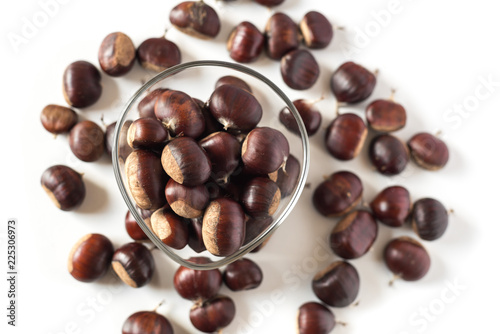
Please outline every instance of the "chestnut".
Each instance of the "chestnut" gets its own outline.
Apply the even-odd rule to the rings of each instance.
[[[252,90],[250,86],[243,80],[237,77],[229,75],[222,77],[218,79],[215,85],[215,89],[223,85],[231,85],[236,86],[251,93],[252,93]]]
[[[432,198],[424,198],[415,202],[413,206],[412,221],[413,229],[422,240],[432,241],[438,239],[444,234],[448,226],[448,211],[440,201]]]
[[[246,222],[245,226],[245,236],[244,245],[245,245],[252,241],[268,228],[273,222],[273,218],[269,216],[266,217],[258,218],[249,217]],[[258,248],[257,246],[254,250]]]
[[[371,209],[375,218],[385,225],[392,227],[402,227],[411,213],[411,202],[410,195],[407,189],[401,186],[390,186],[381,191],[370,204]]]
[[[312,284],[313,291],[318,298],[326,304],[333,307],[344,307],[349,305],[354,302],[359,292],[360,282],[358,273],[354,266],[347,262],[343,261],[336,261],[316,274],[313,279]]]
[[[168,40],[164,37],[157,38],[149,38],[142,42],[137,49],[137,58],[141,66],[146,69],[156,72],[160,72],[166,69],[181,63],[181,53],[177,45],[173,42]]]
[[[346,113],[337,116],[330,124],[326,130],[325,139],[325,145],[329,153],[336,159],[346,161],[355,158],[361,150],[364,144],[368,131],[364,122],[358,115],[351,113]]]
[[[236,252],[243,244],[245,236],[245,216],[241,205],[237,202],[228,198],[219,198],[214,200],[210,203],[205,211],[203,219],[202,231],[203,241],[208,251],[215,256],[227,256]]]
[[[203,218],[201,217],[199,218],[194,218],[189,220],[188,227],[188,246],[197,253],[200,253],[206,250],[206,248],[203,242],[202,231],[202,226]]]
[[[174,334],[174,331],[168,319],[154,311],[141,311],[133,314],[128,317],[122,327],[122,334]]]
[[[100,97],[102,93],[101,76],[98,69],[92,64],[86,61],[77,61],[70,64],[65,70],[63,76],[63,92],[65,100],[70,106],[78,108],[85,108],[95,103]]]
[[[92,162],[98,160],[103,154],[105,145],[104,142],[104,132],[97,124],[89,120],[85,120],[76,124],[70,131],[69,140],[70,149],[78,159],[87,162]]]
[[[257,288],[261,284],[263,279],[263,275],[262,271],[258,265],[253,261],[247,258],[242,258],[231,263],[227,265],[223,273],[223,278],[224,282],[229,289],[233,291],[240,291],[249,290]]]
[[[255,177],[246,184],[243,191],[241,201],[246,212],[251,216],[255,218],[262,218],[268,216],[272,216],[276,211],[279,205],[281,197],[281,193],[278,185],[267,177]]]
[[[406,123],[406,109],[400,104],[395,102],[392,96],[389,100],[381,99],[376,100],[369,104],[366,109],[366,118],[369,126],[376,131],[385,132],[391,132],[396,131],[404,127]]]
[[[178,215],[185,218],[196,218],[202,216],[205,208],[208,204],[209,198],[209,194],[207,188],[203,184],[198,186],[190,187],[177,183],[174,179],[170,179],[165,188],[165,195],[171,209]]]
[[[360,179],[353,173],[346,171],[339,171],[331,175],[316,188],[313,195],[313,203],[315,207],[322,215],[332,217],[339,217],[351,211],[361,200],[363,191],[363,187]]]
[[[335,317],[332,311],[322,304],[315,302],[308,302],[300,306],[297,318],[297,322],[298,334],[329,334],[334,328],[336,324]]]
[[[78,240],[76,244],[71,249],[68,260],[68,271],[76,280],[83,282],[92,282],[102,277],[108,270],[111,264],[111,259],[113,255],[113,246],[110,240],[102,234],[88,234]]]
[[[292,194],[299,178],[301,166],[299,161],[291,153],[287,159],[286,168],[286,172],[282,169],[269,174],[269,178],[277,184],[280,190],[282,199]]]
[[[229,52],[229,56],[235,61],[241,63],[250,63],[256,61],[262,52],[265,44],[265,37],[255,25],[247,21],[245,21],[238,24],[231,32],[226,44],[227,49]]]
[[[279,12],[272,15],[268,20],[265,29],[267,52],[268,56],[272,59],[279,60],[286,54],[291,51],[296,50],[299,46],[299,36],[297,24],[286,14]]]
[[[407,281],[413,281],[418,280],[425,276],[429,269],[431,260],[429,255],[423,246],[417,241],[409,237],[404,236],[392,240],[387,244],[384,250],[384,260],[388,268],[395,276],[395,278],[400,278]]]
[[[202,300],[206,300],[216,296],[220,289],[223,281],[222,279],[222,275],[219,269],[201,270],[190,269],[186,267],[180,266],[174,274],[174,287],[177,292],[182,298],[199,302]],[[212,261],[206,257],[191,257],[187,261],[197,264],[206,264]]]
[[[313,55],[309,51],[301,49],[295,50],[286,53],[281,59],[280,64],[282,77],[285,83],[291,88],[297,90],[305,90],[311,88],[316,82],[319,76],[320,70],[319,66]]]
[[[207,104],[206,103],[196,98],[192,98],[198,105],[200,109],[204,119],[205,125],[205,129],[201,136],[199,137],[203,138],[206,137],[215,132],[217,132],[223,130],[223,125],[217,121],[210,111]]]
[[[299,26],[303,41],[306,46],[311,49],[321,49],[325,48],[329,45],[332,40],[334,35],[334,31],[332,25],[328,19],[322,14],[316,11],[309,11],[303,18],[300,22]]]
[[[167,207],[159,209],[152,214],[151,221],[152,230],[165,245],[175,249],[182,249],[187,245],[188,239],[188,228],[187,223],[183,221],[183,219],[178,216]]]
[[[113,77],[123,76],[131,70],[134,64],[136,53],[135,47],[129,36],[121,32],[115,32],[106,36],[100,46],[98,53],[99,64],[104,72]]]
[[[169,138],[169,134],[161,122],[154,118],[140,118],[133,121],[128,130],[127,135],[127,142],[129,146],[135,149],[147,149],[155,151],[160,150],[163,148]]]
[[[119,137],[118,151],[119,149],[118,155],[120,163],[125,163],[127,156],[134,150],[129,146],[127,142],[127,136],[128,130],[133,121],[128,120],[123,123],[121,133],[119,134],[120,138]],[[113,122],[106,127],[105,136],[105,148],[108,155],[111,156],[114,145],[114,138],[115,132],[116,122]]]
[[[71,109],[63,106],[55,105],[51,104],[44,107],[41,113],[40,118],[42,124],[45,129],[49,132],[53,134],[59,134],[69,132],[73,126],[78,122],[78,116],[75,111]]]
[[[253,0],[256,2],[264,6],[268,7],[272,7],[277,6],[283,3],[286,0]]]
[[[206,333],[210,333],[219,332],[220,334],[222,328],[226,327],[231,323],[235,316],[236,310],[235,305],[232,299],[226,296],[219,295],[213,298],[194,305],[193,306],[190,311],[190,320],[194,327],[200,331]]]
[[[149,240],[149,239],[145,233],[139,225],[129,210],[127,213],[125,217],[125,226],[127,233],[133,240],[140,241],[145,240]]]
[[[167,91],[169,89],[163,88],[158,88],[150,92],[139,102],[138,107],[139,117],[143,118],[146,117],[150,117],[154,118],[156,117],[154,111],[154,109],[156,102],[163,92]]]
[[[220,20],[214,9],[202,1],[184,1],[175,6],[171,11],[169,17],[170,21],[175,28],[191,36],[202,39],[211,39],[216,37],[220,30]]]
[[[407,143],[410,150],[411,156],[416,163],[421,167],[428,170],[438,170],[442,168],[447,164],[449,157],[449,151],[447,145],[439,138],[429,133],[422,132],[413,136]]]
[[[82,175],[71,168],[63,165],[55,165],[45,170],[41,178],[41,185],[51,200],[60,210],[67,211],[73,210],[79,207],[85,198],[86,192],[85,186],[82,177]]]
[[[227,183],[230,175],[232,174],[239,165],[241,153],[241,144],[234,136],[226,132],[221,131],[212,134],[206,137],[199,142],[200,146],[205,150],[211,162],[212,177],[218,182]]]
[[[207,181],[210,176],[211,170],[211,163],[203,149],[191,137],[177,137],[170,141],[163,150],[161,157],[161,163],[166,173],[178,183],[191,187],[200,185]]]
[[[125,163],[125,172],[129,189],[132,196],[138,207],[145,210],[156,210],[162,207],[166,202],[164,191],[168,178],[162,169],[160,158],[153,152],[146,150],[134,150],[128,157]]]
[[[128,285],[134,288],[138,288],[143,286],[150,282],[154,273],[155,265],[153,257],[150,250],[141,243],[135,242],[124,244],[114,252],[111,263],[114,271],[121,280]]]
[[[330,83],[331,89],[338,102],[345,103],[354,103],[361,102],[368,98],[372,93],[376,84],[376,76],[365,68],[353,62],[346,62],[339,67],[332,75]]]
[[[304,124],[308,136],[314,135],[318,130],[321,124],[322,118],[320,111],[314,106],[314,102],[302,99],[294,100],[293,103],[299,114]],[[288,107],[284,107],[280,112],[279,117],[280,122],[289,130],[294,133],[300,135],[298,124],[294,116]]]
[[[260,175],[270,174],[282,167],[286,172],[286,164],[290,150],[288,141],[284,135],[279,131],[275,129],[267,127],[260,127],[250,131],[242,145],[242,152],[241,150],[243,164],[249,173]]]
[[[368,252],[372,246],[377,236],[378,231],[378,227],[377,223],[373,217],[368,211],[362,210],[358,210],[350,213],[337,224],[331,232],[329,239],[331,248],[335,254],[345,259],[355,259],[360,257]]]
[[[401,140],[394,136],[387,134],[382,134],[373,138],[369,147],[369,156],[372,163],[381,174],[390,176],[400,174],[406,167],[410,159],[408,147]]]

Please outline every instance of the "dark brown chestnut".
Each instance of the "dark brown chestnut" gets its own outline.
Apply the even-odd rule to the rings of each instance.
[[[255,177],[246,184],[243,190],[241,203],[242,202],[244,208],[249,215],[255,218],[262,218],[268,216],[272,216],[276,211],[279,205],[281,197],[281,193],[278,185],[267,177]]]
[[[218,256],[227,256],[236,252],[243,244],[245,236],[245,216],[241,205],[237,202],[228,198],[219,198],[214,200],[208,205],[203,218],[202,234],[204,243],[208,251],[212,254]]]
[[[385,132],[391,132],[396,131],[404,127],[406,123],[406,110],[402,105],[394,101],[392,96],[389,100],[383,99],[376,100],[369,104],[366,109],[366,118],[369,126],[376,131]]]
[[[217,121],[213,115],[212,115],[208,106],[206,103],[196,98],[192,98],[198,105],[204,118],[205,124],[205,129],[201,136],[199,137],[203,138],[206,137],[215,132],[217,132],[223,130],[223,125]]]
[[[178,215],[185,218],[196,218],[202,216],[205,208],[208,204],[209,198],[209,194],[205,185],[190,187],[178,183],[174,180],[170,179],[167,184],[165,190],[165,196],[172,210]]]
[[[265,37],[255,25],[247,21],[244,21],[237,25],[232,31],[227,41],[226,46],[230,57],[237,62],[242,63],[250,63],[256,61],[262,52],[265,44]]]
[[[407,281],[414,281],[420,279],[426,275],[430,267],[431,260],[429,255],[423,246],[415,240],[409,237],[400,237],[390,241],[386,246],[384,250],[384,260],[388,268],[395,276],[395,278],[400,278]]]
[[[226,327],[231,323],[235,316],[236,310],[235,305],[232,299],[226,296],[219,295],[213,298],[194,305],[193,306],[190,311],[190,320],[194,327],[200,331],[206,333],[210,333],[219,332],[220,334],[222,328]]]
[[[400,174],[406,167],[410,159],[408,147],[401,140],[394,136],[387,134],[382,134],[373,138],[370,144],[369,151],[369,156],[372,163],[381,174],[390,176]]]
[[[177,45],[173,42],[168,40],[164,37],[157,38],[149,38],[142,42],[137,49],[137,56],[139,63],[143,68],[156,72],[160,72],[173,66],[181,63],[181,53]]]
[[[127,143],[127,136],[128,130],[133,121],[128,120],[123,123],[121,133],[119,134],[118,155],[120,163],[125,163],[128,156],[133,150]],[[114,145],[114,138],[115,132],[116,122],[113,122],[106,127],[105,136],[105,148],[108,155],[111,156]]]
[[[200,253],[206,250],[206,248],[203,242],[202,231],[202,226],[203,218],[202,217],[198,218],[190,219],[188,226],[188,243],[189,247],[197,253]]]
[[[98,160],[103,154],[105,145],[104,140],[104,132],[96,123],[87,120],[78,123],[71,129],[69,137],[69,146],[76,157],[81,160],[87,162],[92,162]]]
[[[301,34],[303,38],[304,43],[308,48],[313,49],[321,49],[325,48],[329,45],[332,40],[334,35],[334,31],[332,25],[328,19],[322,14],[316,11],[309,11],[303,18],[300,22],[299,26]]]
[[[162,153],[161,160],[163,168],[168,175],[178,183],[191,187],[200,185],[207,181],[211,173],[211,163],[207,155],[197,142],[189,137],[178,137],[170,141],[165,147]]]
[[[373,217],[368,211],[362,210],[357,210],[349,214],[338,223],[330,233],[330,246],[334,253],[345,259],[355,259],[360,257],[368,252],[372,246],[377,236],[378,231],[378,227],[377,223]]]
[[[142,287],[151,281],[155,267],[154,259],[149,249],[141,243],[135,242],[129,243],[122,246],[115,251],[112,258],[112,266],[114,271],[121,280],[128,285],[134,288]]]
[[[318,64],[313,55],[308,50],[298,49],[289,52],[282,57],[280,62],[281,70],[281,74],[284,81],[290,88],[297,90],[305,90],[311,88],[316,82],[320,73],[320,69]]]
[[[286,197],[292,194],[294,189],[297,184],[299,178],[301,166],[299,161],[291,153],[287,159],[286,168],[286,172],[282,169],[269,174],[269,178],[275,182],[278,186],[280,190],[282,198]]]
[[[324,216],[335,217],[341,216],[352,210],[361,200],[363,191],[363,187],[360,179],[353,173],[346,171],[339,171],[331,175],[319,185],[314,192],[313,197],[313,203],[316,209]]]
[[[354,266],[347,262],[343,261],[336,261],[316,274],[313,279],[312,284],[313,291],[318,298],[329,306],[336,307],[344,307],[349,305],[354,302],[358,294],[360,285],[360,281],[358,273]]]
[[[364,122],[358,115],[351,113],[346,113],[337,116],[327,128],[325,136],[325,145],[329,153],[336,159],[345,161],[355,158],[361,150],[364,144],[368,131]]]
[[[215,89],[223,85],[231,85],[236,86],[251,93],[252,93],[252,90],[250,86],[243,80],[237,77],[229,75],[222,77],[218,79],[215,85]]]
[[[336,324],[335,317],[332,311],[322,304],[315,302],[308,302],[300,306],[297,318],[297,322],[298,334],[329,334],[334,328]]]
[[[145,233],[139,225],[129,210],[127,213],[125,217],[125,226],[127,233],[133,240],[140,241],[145,240],[149,240],[149,239]]]
[[[252,241],[269,227],[273,223],[273,218],[269,216],[261,218],[255,218],[249,217],[246,222],[245,235],[244,245],[245,245]]]
[[[199,142],[200,146],[204,149],[207,154],[212,165],[212,178],[219,182],[227,183],[230,175],[232,174],[239,165],[241,153],[241,144],[234,136],[226,132],[221,131],[212,134],[206,137]]]
[[[135,313],[128,317],[122,327],[122,334],[174,334],[174,331],[169,321],[164,316],[153,311],[141,311]]]
[[[339,67],[333,74],[330,81],[331,89],[338,102],[345,103],[354,103],[361,102],[368,98],[372,93],[376,84],[376,76],[365,68],[353,62],[346,62]]]
[[[182,249],[187,245],[188,239],[188,227],[186,222],[167,207],[156,210],[151,217],[151,223],[152,229],[156,236],[166,245],[175,249]]]
[[[135,149],[147,149],[155,151],[161,150],[164,146],[169,138],[168,132],[160,121],[154,118],[147,117],[145,118],[140,118],[133,121],[128,130],[127,135],[127,141],[129,146]]]
[[[79,207],[85,198],[86,192],[85,186],[82,177],[82,175],[71,168],[63,165],[55,165],[45,170],[41,178],[41,186],[58,209],[65,211],[70,211]]]
[[[110,240],[102,234],[88,234],[77,241],[77,242],[71,249],[68,260],[68,271],[76,280],[83,282],[92,282],[102,277],[108,270],[111,264],[111,259],[113,255],[113,246]]]
[[[261,268],[253,261],[247,258],[242,258],[231,263],[227,265],[223,273],[223,278],[224,282],[229,289],[233,291],[241,291],[254,289],[260,286],[262,282],[263,278],[263,274]]]
[[[138,107],[139,116],[143,118],[144,117],[150,117],[155,118],[156,116],[154,112],[154,110],[156,102],[163,92],[167,91],[169,89],[163,88],[157,88],[149,93],[139,102]]]
[[[174,274],[174,287],[180,296],[185,299],[196,301],[206,300],[216,296],[220,289],[223,281],[220,269],[200,270],[191,269],[186,267],[180,266]],[[187,261],[197,264],[204,264],[211,263],[211,259],[204,257],[191,257]]]
[[[186,1],[178,4],[171,11],[169,17],[170,21],[175,28],[191,36],[202,39],[211,39],[216,37],[220,30],[220,20],[214,9],[202,1]]]
[[[279,60],[286,54],[291,51],[296,50],[299,46],[299,30],[297,24],[286,14],[279,12],[272,15],[268,20],[265,29],[267,52],[268,56],[272,59]]]
[[[447,164],[449,157],[449,151],[447,145],[439,138],[429,133],[422,132],[415,135],[408,141],[408,146],[410,150],[411,156],[419,166],[428,170],[438,170],[442,168]]]
[[[101,44],[98,53],[99,64],[100,64],[102,70],[109,75],[115,77],[122,76],[129,72],[132,68],[135,60],[136,52],[135,47],[129,36],[121,32],[115,32],[106,36]]]
[[[55,134],[59,134],[69,132],[73,126],[78,122],[78,116],[75,111],[69,108],[62,106],[52,104],[45,106],[41,113],[40,119],[43,126],[48,132]]]
[[[102,93],[101,76],[98,69],[91,63],[84,61],[77,61],[70,64],[65,70],[63,77],[63,92],[65,100],[70,106],[78,108],[85,108],[95,103],[100,97]]]
[[[381,191],[370,204],[371,209],[375,218],[385,225],[392,227],[402,227],[411,213],[411,202],[410,195],[407,189],[401,186],[390,186]]]
[[[146,150],[134,150],[128,157],[125,164],[125,170],[128,187],[133,198],[139,208],[146,210],[156,210],[162,207],[166,202],[164,190],[169,177],[163,171],[160,158],[153,152]]]
[[[320,111],[314,106],[315,102],[302,99],[292,101],[299,114],[305,126],[308,137],[314,135],[318,130],[321,124],[322,118]],[[279,119],[282,124],[289,130],[294,133],[300,135],[298,124],[295,118],[291,112],[289,108],[285,107],[281,111],[279,115]]]
[[[272,7],[277,6],[283,3],[286,0],[253,0],[256,2],[264,6],[268,7]]]
[[[415,202],[413,206],[412,221],[413,229],[422,240],[432,241],[438,239],[444,234],[448,226],[448,211],[440,201],[432,198],[424,198]]]

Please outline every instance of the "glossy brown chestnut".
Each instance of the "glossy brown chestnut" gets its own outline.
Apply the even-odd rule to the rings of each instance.
[[[214,9],[202,1],[186,1],[180,3],[171,10],[169,17],[170,21],[175,28],[191,36],[202,39],[211,39],[216,37],[220,30],[220,21],[218,16]]]
[[[265,37],[255,25],[247,21],[244,21],[237,25],[232,31],[227,41],[226,46],[231,58],[237,62],[244,63],[250,63],[256,61],[262,52],[265,44]]]
[[[241,205],[237,202],[228,198],[219,198],[214,200],[208,205],[203,218],[202,234],[204,243],[208,251],[212,254],[218,256],[227,256],[236,252],[243,244],[245,236],[245,216]]]
[[[135,47],[129,36],[121,32],[115,32],[106,36],[101,44],[98,53],[99,64],[100,64],[102,70],[109,75],[115,77],[122,76],[129,72],[132,68],[135,60],[136,52]]]
[[[412,221],[413,229],[422,240],[432,241],[438,239],[444,234],[448,226],[448,211],[440,201],[430,198],[424,198],[415,202],[413,206]]]
[[[271,225],[273,221],[273,217],[267,216],[269,217],[259,218],[252,218],[250,217],[246,222],[245,235],[244,245],[245,245],[252,241],[263,232]]]
[[[221,287],[223,281],[222,279],[222,275],[219,269],[201,270],[196,270],[181,266],[180,266],[174,274],[174,287],[180,296],[185,299],[196,301],[206,300],[215,297],[218,293]],[[204,264],[211,263],[211,259],[204,257],[191,257],[187,261],[197,264]]]
[[[178,183],[174,180],[170,179],[167,184],[165,190],[165,196],[172,210],[178,215],[185,218],[196,218],[202,216],[205,208],[208,204],[209,200],[209,194],[205,185],[190,187]]]
[[[283,3],[286,0],[253,0],[256,2],[264,6],[268,7],[272,7],[277,6]]]
[[[327,47],[330,43],[333,38],[334,34],[332,25],[328,19],[322,14],[316,11],[310,11],[304,16],[299,25],[300,31],[303,38],[304,43],[308,48],[313,49],[322,49]]]
[[[298,334],[329,334],[334,328],[336,324],[335,317],[332,311],[330,310],[322,304],[315,302],[309,302],[300,306],[297,318],[297,322]]]
[[[347,113],[337,116],[327,128],[325,136],[325,145],[328,151],[334,158],[344,161],[354,159],[360,152],[365,142],[368,131],[364,122],[358,115],[351,113]]]
[[[82,177],[82,175],[71,168],[63,165],[55,165],[45,170],[41,178],[41,186],[58,209],[65,211],[70,211],[79,207],[85,198],[86,192],[85,186]]]
[[[59,134],[69,132],[73,126],[78,122],[78,116],[75,111],[71,109],[63,106],[55,105],[51,104],[46,106],[42,111],[40,117],[41,122],[44,128],[49,132],[55,134]]]
[[[408,281],[413,281],[418,280],[425,276],[429,269],[431,261],[429,255],[425,249],[420,243],[413,239],[408,237],[399,237],[399,238],[391,240],[386,246],[384,250],[384,261],[391,272],[398,278]]]
[[[376,76],[365,68],[353,62],[346,62],[337,69],[333,74],[330,81],[331,89],[338,102],[349,103],[355,103],[360,102],[368,98],[372,93],[376,84]]]
[[[86,120],[76,124],[69,133],[69,146],[76,157],[81,160],[87,162],[92,162],[98,160],[103,154],[105,145],[104,142],[104,132],[97,124],[91,121]]]
[[[308,50],[299,49],[298,50],[290,51],[281,58],[280,64],[282,77],[284,81],[290,88],[298,90],[305,90],[311,88],[316,82],[320,73],[320,69],[318,64],[313,55]]]
[[[191,187],[200,185],[207,181],[211,173],[211,163],[203,149],[191,137],[177,137],[170,141],[165,147],[162,153],[161,160],[163,168],[168,175],[178,183]]]
[[[281,197],[281,193],[278,185],[267,177],[255,177],[246,184],[243,191],[241,201],[246,212],[251,216],[255,218],[262,218],[268,216],[272,216],[276,211],[279,205]]]
[[[206,248],[203,242],[202,231],[202,226],[203,218],[202,217],[198,218],[190,219],[188,226],[188,243],[189,247],[197,253],[200,253],[206,250]]]
[[[175,65],[180,64],[182,58],[181,53],[178,47],[174,42],[170,41],[163,37],[157,38],[149,38],[142,42],[137,49],[137,56],[139,63],[143,68],[156,72],[160,72]]]
[[[287,159],[286,168],[286,172],[282,169],[269,174],[269,178],[275,182],[278,186],[280,190],[282,199],[292,194],[298,181],[300,173],[300,162],[291,153]]]
[[[154,118],[156,117],[154,111],[154,109],[156,102],[163,92],[167,91],[169,89],[163,88],[157,88],[149,93],[139,102],[138,107],[139,116],[142,118],[143,117],[150,117]]]
[[[362,210],[357,210],[349,214],[338,223],[330,233],[330,246],[334,253],[345,259],[355,259],[360,257],[368,252],[372,246],[377,236],[378,231],[378,227],[377,223],[373,217],[368,211]]]
[[[241,144],[234,136],[226,132],[221,131],[212,134],[206,137],[199,142],[200,146],[204,149],[207,154],[212,165],[212,178],[218,182],[227,183],[230,175],[232,174],[239,165],[241,153]]]
[[[163,172],[160,158],[153,152],[146,150],[134,150],[128,157],[125,164],[125,170],[128,186],[131,194],[138,207],[145,210],[156,210],[162,207],[166,202],[164,190],[169,177]]]
[[[332,174],[317,187],[313,195],[313,203],[316,209],[324,216],[335,217],[341,216],[352,210],[361,200],[363,191],[363,187],[360,179],[353,173],[346,171],[341,171]]]
[[[151,217],[152,230],[165,245],[175,249],[182,249],[187,245],[188,239],[188,225],[182,218],[178,216],[167,207],[156,210]]]
[[[206,333],[220,332],[221,329],[228,326],[234,318],[236,311],[235,305],[232,299],[226,296],[219,295],[213,298],[194,305],[193,306],[190,311],[190,320],[194,327],[200,331]]]
[[[150,240],[141,228],[129,210],[127,213],[125,217],[125,227],[128,235],[134,240],[138,241],[145,240]]]
[[[286,54],[291,51],[296,50],[299,46],[299,32],[297,24],[286,14],[279,12],[272,15],[268,20],[265,29],[267,52],[268,56],[272,59],[279,60]]]
[[[369,156],[372,163],[381,174],[388,175],[396,175],[401,173],[406,167],[410,159],[408,147],[401,140],[394,136],[387,134],[383,134],[373,138],[370,144],[369,151]]]
[[[412,206],[411,202],[410,195],[407,189],[401,186],[392,186],[386,188],[380,192],[370,204],[371,209],[375,218],[385,225],[392,227],[402,227],[410,215]]]
[[[228,75],[229,76],[224,76],[218,79],[215,85],[215,89],[223,85],[232,85],[247,91],[252,94],[252,90],[250,86],[243,80],[239,78],[234,76]]]
[[[320,111],[314,106],[314,103],[303,99],[292,101],[299,114],[305,126],[308,137],[314,135],[318,130],[321,124],[322,118]],[[289,108],[286,107],[281,110],[279,117],[280,122],[289,130],[294,133],[300,135],[298,124],[295,118],[291,112]]]
[[[147,118],[140,118],[133,121],[128,130],[127,135],[127,142],[129,146],[135,149],[147,149],[155,151],[161,150],[164,146],[169,138],[168,132],[160,121],[155,118],[145,117]]]
[[[85,108],[95,103],[100,97],[102,93],[101,76],[98,69],[91,63],[84,61],[77,61],[70,64],[65,70],[63,77],[63,92],[66,102],[70,105],[77,108]]]
[[[77,242],[72,248],[70,252],[67,265],[69,273],[77,280],[83,282],[92,282],[102,277],[108,270],[111,264],[111,259],[113,255],[113,246],[110,240],[102,234],[88,234],[77,241]]]
[[[133,150],[127,143],[127,136],[128,130],[133,121],[128,120],[123,123],[121,133],[119,134],[120,138],[119,137],[118,151],[119,149],[118,155],[120,163],[125,163],[128,156]],[[108,155],[111,156],[114,145],[114,136],[115,132],[116,122],[113,122],[106,127],[105,136],[105,148]]]
[[[161,315],[153,311],[141,311],[135,313],[128,317],[122,327],[122,334],[174,334],[174,331],[168,319]]]
[[[404,107],[391,99],[388,100],[381,99],[371,102],[366,109],[366,118],[369,126],[376,131],[385,132],[391,132],[396,131],[404,127],[406,123],[406,111]]]
[[[224,282],[229,289],[233,291],[241,291],[254,289],[260,286],[262,282],[263,278],[263,274],[261,268],[253,261],[247,258],[242,258],[231,263],[227,265],[223,273],[223,278]]]
[[[333,263],[326,268],[316,274],[313,279],[312,284],[313,291],[318,298],[325,303],[333,307],[344,307],[350,305],[357,297],[359,290],[360,282],[358,273],[354,266],[347,262],[343,261],[338,261]]]
[[[141,243],[135,242],[129,243],[122,246],[115,251],[112,258],[112,266],[114,271],[121,280],[128,285],[134,288],[138,288],[143,286],[150,282],[154,273],[155,265],[153,257],[150,250]]]
[[[407,143],[410,150],[411,156],[419,166],[428,170],[438,170],[442,168],[447,164],[449,157],[449,151],[447,145],[440,139],[432,134],[422,132],[424,133],[419,133],[413,136]]]

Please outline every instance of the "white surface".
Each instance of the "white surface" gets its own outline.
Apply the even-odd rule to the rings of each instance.
[[[500,122],[500,86],[481,88],[483,78],[500,82],[498,34],[500,30],[497,7],[491,0],[459,1],[361,0],[355,1],[287,0],[279,9],[298,21],[309,9],[321,10],[336,24],[346,28],[346,32],[337,32],[333,43],[325,50],[313,52],[321,65],[322,74],[314,88],[305,92],[291,91],[281,80],[277,63],[263,57],[251,66],[271,78],[292,98],[317,98],[324,92],[327,98],[318,105],[324,116],[324,127],[334,116],[334,100],[328,88],[328,80],[333,70],[344,61],[354,58],[369,68],[380,70],[379,83],[372,98],[387,97],[392,86],[397,89],[397,100],[406,106],[409,115],[408,126],[397,135],[405,140],[418,131],[442,131],[451,151],[448,167],[437,173],[423,171],[411,164],[402,177],[386,178],[372,171],[364,151],[356,160],[345,163],[336,161],[324,152],[321,132],[311,138],[313,162],[308,180],[312,186],[306,190],[291,216],[261,253],[252,256],[263,268],[266,280],[258,290],[235,294],[223,288],[237,302],[237,317],[224,333],[294,333],[296,309],[304,302],[315,299],[309,282],[316,271],[337,258],[317,240],[324,240],[335,222],[316,213],[311,204],[311,193],[323,176],[339,169],[354,169],[363,179],[367,201],[388,184],[406,185],[414,198],[433,196],[455,210],[445,237],[435,242],[425,244],[432,257],[432,269],[422,281],[411,283],[397,282],[393,288],[386,286],[391,277],[381,260],[381,248],[393,236],[412,233],[408,229],[394,230],[382,226],[373,252],[353,262],[361,274],[360,306],[334,310],[338,319],[348,323],[347,327],[338,326],[333,333],[387,333],[391,334],[495,332],[498,328],[498,238],[500,231],[497,215],[498,167],[496,136]],[[15,52],[7,37],[9,33],[20,34],[25,19],[31,20],[43,9],[37,0],[11,2],[1,11],[2,33],[2,140],[4,152],[1,162],[1,255],[0,314],[2,333],[119,333],[124,320],[135,311],[153,309],[162,298],[167,302],[158,310],[171,320],[177,334],[196,332],[187,319],[191,302],[180,299],[172,287],[172,276],[177,265],[155,251],[158,269],[150,286],[135,290],[116,282],[111,274],[98,283],[86,284],[75,281],[66,271],[66,257],[73,243],[85,233],[98,232],[109,236],[115,246],[130,241],[122,225],[126,209],[116,186],[109,159],[103,158],[96,163],[82,163],[72,156],[65,136],[52,137],[39,124],[39,112],[48,103],[64,103],[61,91],[61,76],[67,64],[80,58],[97,64],[97,50],[104,35],[114,31],[124,31],[138,44],[147,37],[160,36],[168,21],[168,12],[178,1],[64,1],[47,22]],[[246,19],[263,28],[269,14],[268,10],[246,0],[215,6],[222,20],[222,31],[215,41],[200,41],[171,29],[166,36],[180,45],[184,61],[203,59],[230,60],[223,44],[231,27]],[[54,208],[38,184],[42,171],[56,163],[66,164],[84,173],[88,192],[84,205],[76,212],[65,213]],[[148,75],[137,65],[129,76],[116,79],[103,75],[104,96],[96,105],[79,113],[81,117],[97,121],[103,113],[108,124],[116,119],[123,103]],[[19,237],[18,328],[6,327],[5,249],[5,221],[11,217],[17,218],[20,224]],[[398,12],[382,25],[375,23],[373,12],[390,8],[399,2]],[[461,114],[447,111],[455,105],[479,102]],[[358,29],[370,29],[372,37],[352,43]],[[345,50],[348,44],[357,53],[349,55]],[[454,281],[461,289],[447,290]],[[473,99],[478,92],[489,95]],[[355,108],[361,115],[364,104]],[[427,318],[422,312],[430,308]]]

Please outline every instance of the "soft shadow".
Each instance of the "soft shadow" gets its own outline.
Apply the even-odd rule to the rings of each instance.
[[[120,95],[119,92],[119,88],[115,80],[117,80],[104,73],[101,73],[101,84],[103,88],[101,97],[99,99],[95,104],[88,108],[89,111],[98,111],[102,112],[104,110],[108,110],[112,108],[116,102]]]
[[[75,211],[78,213],[85,214],[94,214],[102,209],[106,207],[109,201],[108,195],[105,187],[97,184],[90,179],[83,176],[84,183],[86,188],[86,195],[81,207]]]

